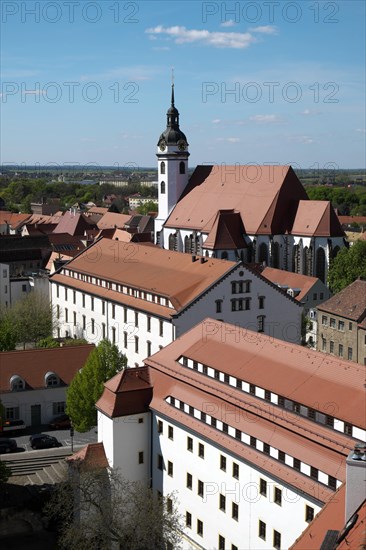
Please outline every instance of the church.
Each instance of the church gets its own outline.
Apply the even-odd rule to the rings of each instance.
[[[345,235],[330,201],[309,201],[306,191],[291,167],[286,165],[198,165],[190,178],[188,171],[188,141],[179,124],[179,112],[175,106],[174,87],[172,83],[171,105],[167,112],[167,127],[160,136],[157,144],[159,213],[155,221],[155,243],[166,249],[229,260],[256,263],[293,272],[316,277],[326,282],[330,261],[345,244]]]

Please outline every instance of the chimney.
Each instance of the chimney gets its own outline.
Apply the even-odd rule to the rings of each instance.
[[[200,257],[200,262],[201,264],[205,263],[205,258],[204,257]]]
[[[365,498],[366,490],[366,443],[356,443],[353,451],[348,456],[346,460],[346,490],[345,513],[345,523],[349,520],[361,504]]]
[[[194,255],[192,255],[192,262],[195,262],[196,260],[196,256]]]

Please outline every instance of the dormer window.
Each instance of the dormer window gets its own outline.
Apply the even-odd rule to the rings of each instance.
[[[55,373],[51,372],[47,372],[45,376],[45,386],[48,387],[52,387],[59,386],[60,381],[58,376]]]
[[[23,391],[25,388],[25,382],[23,378],[22,378],[18,375],[13,375],[10,380],[10,385],[11,391]]]

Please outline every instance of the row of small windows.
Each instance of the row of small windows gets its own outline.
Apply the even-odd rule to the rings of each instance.
[[[10,390],[15,392],[18,391],[22,391],[26,389],[26,382],[21,376],[17,375],[13,375],[10,379]],[[60,379],[55,373],[51,372],[47,372],[44,377],[44,381],[45,387],[54,387],[60,385]]]
[[[184,161],[180,161],[179,166],[179,173],[181,174],[185,174],[186,170],[185,162]],[[166,175],[166,165],[164,161],[163,160],[160,164],[160,174],[164,175],[165,173]]]
[[[309,465],[262,441],[222,421],[181,401],[171,396],[167,396],[166,402],[178,409],[204,423],[238,440],[247,445],[255,448],[256,450],[268,455],[288,466],[335,490],[341,483],[335,478]]]
[[[329,353],[334,355],[336,354],[336,350],[334,341],[331,340],[329,343]],[[344,348],[343,344],[338,344],[338,350],[337,348],[338,355],[340,358],[344,358]],[[353,351],[352,347],[348,347],[347,350],[347,360],[352,361],[353,359]],[[327,341],[323,336],[322,339],[322,351],[327,352]]]
[[[337,322],[335,318],[331,317],[329,319],[329,324],[330,328],[332,328],[336,329],[337,327]],[[338,320],[338,330],[344,332],[345,328],[345,322],[342,320]],[[324,315],[322,315],[322,325],[324,326],[328,326],[328,316]],[[353,323],[349,321],[348,326],[348,330],[351,331],[353,330]]]
[[[14,406],[16,407],[5,407],[5,420],[8,421],[20,420],[20,410],[19,406]],[[52,413],[54,416],[59,415],[64,413],[66,408],[66,402],[62,401],[60,402],[53,402],[52,405]]]
[[[185,356],[181,356],[178,361],[181,365],[192,369],[204,375],[215,379],[223,383],[231,386],[278,406],[291,412],[307,418],[315,422],[344,433],[354,438],[364,440],[366,436],[366,432],[348,423],[304,405],[291,400],[255,385],[208,366],[192,360]]]
[[[168,298],[163,296],[147,292],[131,287],[103,280],[71,271],[65,270],[65,274],[92,284],[95,284],[120,293],[168,307],[172,307]],[[72,292],[72,300],[73,304],[76,304],[77,293],[74,289]],[[94,297],[90,295],[90,307],[93,312],[94,310]],[[86,308],[86,295],[82,293],[82,307]],[[69,289],[64,286],[64,298],[67,302]],[[102,300],[102,315],[106,313],[106,302]],[[56,298],[60,297],[59,285],[56,285]],[[112,308],[115,308],[114,304],[112,304]]]

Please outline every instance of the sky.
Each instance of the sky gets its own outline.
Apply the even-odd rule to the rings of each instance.
[[[132,167],[156,166],[157,141],[166,124],[166,112],[170,105],[172,74],[174,68],[175,103],[180,113],[180,126],[188,138],[191,167],[201,164],[290,164],[296,168],[309,169],[365,168],[365,2],[361,0],[331,1],[219,1],[201,2],[196,0],[174,1],[63,0],[19,1],[1,0],[1,165],[10,166],[66,165]]]

